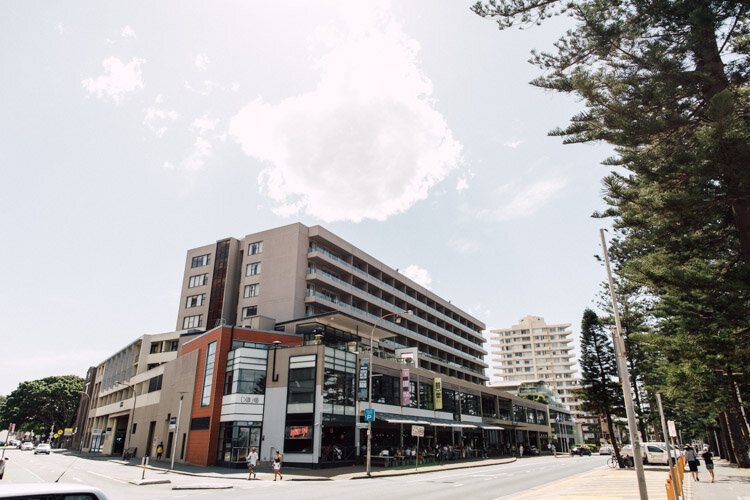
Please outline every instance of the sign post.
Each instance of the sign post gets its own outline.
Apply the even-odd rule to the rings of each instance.
[[[411,435],[417,437],[417,442],[415,460],[415,470],[418,471],[419,451],[419,438],[424,436],[424,426],[412,425],[411,431]]]

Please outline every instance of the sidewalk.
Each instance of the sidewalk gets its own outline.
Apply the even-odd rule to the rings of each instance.
[[[725,460],[715,460],[715,482],[711,484],[709,475],[702,461],[699,470],[699,481],[695,482],[688,478],[687,472],[685,484],[692,490],[692,498],[686,495],[685,500],[750,500],[750,469],[741,469]]]

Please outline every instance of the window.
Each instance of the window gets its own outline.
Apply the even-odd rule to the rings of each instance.
[[[155,377],[154,377],[149,380],[149,382],[148,393],[153,392],[161,390],[162,386],[162,383],[163,375],[159,375]]]
[[[174,340],[169,342],[169,351],[171,352],[176,351],[178,350],[179,342],[178,340]]]
[[[255,263],[251,263],[246,266],[246,276],[258,275],[261,271],[261,263],[259,262],[253,262]]]
[[[249,284],[251,285],[246,285],[244,289],[244,296],[245,298],[254,297],[258,296],[259,292],[259,284]]]
[[[250,243],[248,249],[248,255],[254,255],[262,253],[263,249],[263,242],[261,241],[257,241],[259,242]]]
[[[161,344],[157,342],[150,344],[150,354],[159,353],[161,352]]]
[[[205,285],[207,282],[207,274],[204,274],[200,275],[190,276],[189,281],[188,288],[192,288]]]
[[[461,413],[469,415],[478,416],[480,413],[480,399],[478,395],[464,393],[460,393],[461,403]]]
[[[210,262],[210,254],[204,254],[206,255],[197,256],[192,258],[191,267],[192,268],[194,268],[204,266],[209,264]]]
[[[202,315],[196,315],[194,316],[188,316],[184,318],[183,323],[183,329],[196,328],[201,326],[201,321]]]
[[[205,365],[203,385],[201,401],[201,408],[210,405],[212,382],[216,349],[216,341],[209,343],[207,349]]]
[[[197,295],[188,296],[186,302],[186,308],[198,307],[203,305],[205,302],[205,293]]]
[[[420,382],[419,387],[419,409],[434,410],[434,402],[433,398],[434,394],[433,389],[433,385],[429,383]]]
[[[246,318],[258,315],[257,314],[257,305],[253,305],[255,306],[250,306],[242,308],[242,318]]]
[[[237,373],[238,373],[235,393],[246,394],[264,394],[266,385],[266,370],[244,369],[238,369]]]

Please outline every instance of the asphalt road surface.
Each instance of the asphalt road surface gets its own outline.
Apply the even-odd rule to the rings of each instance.
[[[14,483],[59,481],[94,486],[104,491],[111,500],[142,499],[147,500],[187,498],[256,499],[302,498],[307,499],[355,499],[359,498],[453,500],[465,498],[480,499],[509,499],[516,495],[605,465],[606,457],[597,456],[564,458],[534,457],[508,464],[384,478],[332,481],[278,481],[266,480],[248,481],[225,478],[205,478],[146,470],[146,479],[170,479],[170,484],[136,486],[129,481],[141,479],[141,469],[110,461],[87,459],[65,454],[35,455],[31,452],[9,449],[5,454],[9,458],[4,479],[0,483],[0,498],[3,484]],[[204,489],[174,490],[173,486],[224,486],[231,485],[232,489]]]

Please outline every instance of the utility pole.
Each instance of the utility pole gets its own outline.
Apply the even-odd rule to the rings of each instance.
[[[179,430],[184,394],[181,392],[179,402],[178,413],[177,417],[176,424],[175,434],[173,442],[173,449],[171,455],[171,459],[170,470],[174,470],[174,464],[177,446],[177,444],[179,437]]]
[[[672,485],[675,497],[676,498],[681,497],[677,487],[677,482],[675,474],[675,469],[673,461],[672,451],[670,445],[670,438],[663,410],[662,402],[660,393],[657,392],[656,394],[664,438],[667,451],[669,468],[672,479]]]
[[[641,444],[635,416],[632,392],[626,360],[626,353],[620,318],[609,261],[608,252],[603,229],[599,229],[608,279],[616,326],[613,332],[613,339],[619,375],[622,387],[627,416],[630,439],[632,444],[634,464],[636,471],[638,486],[641,500],[648,500],[648,495],[646,485],[641,452]]]

